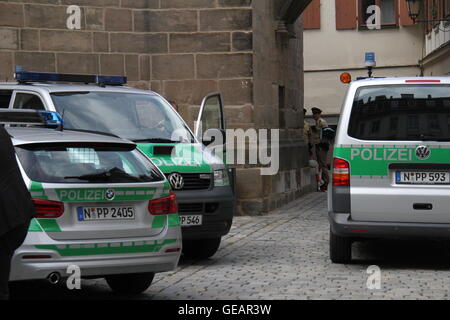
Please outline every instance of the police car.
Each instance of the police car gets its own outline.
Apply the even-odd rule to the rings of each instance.
[[[60,118],[54,113],[31,110],[0,111],[0,122],[7,123],[23,178],[32,196],[37,215],[32,221],[25,242],[15,253],[12,262],[10,281],[46,279],[55,284],[72,274],[73,270],[79,270],[82,278],[105,278],[110,287],[116,292],[140,293],[150,286],[155,273],[174,270],[178,263],[181,252],[181,233],[176,198],[162,172],[131,142],[110,136],[85,133],[64,129]],[[25,124],[52,126],[58,128],[20,127]]]
[[[404,78],[366,79],[352,82],[344,102],[334,148],[333,173],[332,185],[329,190],[328,207],[331,227],[330,238],[330,254],[332,262],[345,263],[351,261],[351,250],[352,242],[363,239],[378,238],[406,238],[411,237],[450,238],[450,77],[419,78]]]
[[[153,92],[126,87],[127,77],[115,76],[73,75],[25,72],[18,66],[16,74],[17,83],[0,83],[0,107],[16,110],[25,109],[45,110],[59,113],[64,118],[65,128],[69,128],[109,133],[134,142],[154,163],[167,177],[177,197],[183,233],[183,254],[189,258],[207,258],[215,254],[221,244],[221,237],[228,233],[232,224],[236,204],[232,178],[223,160],[207,151],[205,146],[208,142],[201,138],[208,129],[218,129],[222,134],[225,130],[225,121],[222,98],[219,93],[212,93],[205,97],[200,108],[195,134],[191,131],[185,122],[164,98]]]

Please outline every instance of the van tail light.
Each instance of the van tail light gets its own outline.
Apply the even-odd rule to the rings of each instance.
[[[336,158],[334,158],[333,163],[333,186],[350,186],[350,167],[349,162],[346,161],[342,159]]]
[[[32,199],[32,201],[34,205],[36,213],[36,218],[43,218],[54,219],[58,218],[62,216],[64,212],[64,204],[61,202],[46,200],[36,199]]]
[[[171,192],[170,191],[170,195],[167,197],[149,201],[148,208],[150,214],[153,215],[165,215],[178,213],[178,207],[175,193]]]

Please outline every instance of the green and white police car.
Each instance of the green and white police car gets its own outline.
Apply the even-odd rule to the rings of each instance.
[[[140,293],[150,286],[155,273],[175,270],[180,257],[182,242],[176,199],[165,176],[132,142],[110,136],[84,133],[63,129],[8,127],[24,180],[30,191],[38,216],[32,220],[25,242],[16,252],[12,261],[10,281],[45,279],[55,284],[68,276],[68,268],[78,267],[82,278],[105,278],[110,287],[117,292]],[[54,118],[52,125],[59,122],[57,115],[48,112],[20,111],[7,111],[8,124],[17,125],[30,124],[30,115],[37,125],[40,118]],[[4,109],[0,114],[0,120],[5,113]]]
[[[185,122],[164,98],[153,92],[125,87],[126,77],[52,74],[44,73],[16,72],[17,83],[0,83],[0,107],[13,109],[31,109],[57,112],[64,118],[65,128],[70,128],[109,133],[134,142],[159,168],[167,177],[177,197],[182,227],[184,256],[191,258],[207,258],[215,254],[220,245],[221,237],[227,234],[231,228],[236,203],[230,175],[226,165],[220,158],[211,154],[202,142],[203,133],[210,129],[217,129],[224,134],[225,120],[222,99],[219,93],[209,94],[203,101],[197,123],[196,134],[191,131]]]
[[[345,263],[351,260],[352,241],[374,238],[406,238],[411,237],[450,238],[450,77],[413,77],[401,78],[368,79],[351,82],[342,110],[334,147],[333,176],[332,185],[329,190],[328,207],[331,227],[330,240],[330,254],[332,262]]]

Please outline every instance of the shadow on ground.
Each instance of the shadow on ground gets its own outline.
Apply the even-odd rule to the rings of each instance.
[[[372,264],[381,266],[385,268],[415,269],[450,270],[450,242],[439,240],[371,240],[363,242],[356,242],[353,246],[353,264]]]

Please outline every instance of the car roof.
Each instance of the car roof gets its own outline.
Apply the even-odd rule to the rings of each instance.
[[[360,80],[353,81],[351,84],[358,87],[362,86],[383,85],[397,85],[401,84],[405,85],[417,84],[423,85],[424,84],[450,84],[450,77],[388,77],[384,78],[367,78]],[[413,82],[406,82],[408,81],[415,81]]]
[[[131,87],[123,86],[102,86],[87,84],[72,84],[50,83],[46,83],[34,82],[26,84],[22,84],[17,82],[0,82],[0,89],[8,89],[23,90],[38,89],[48,91],[49,93],[56,92],[68,92],[87,91],[110,92],[129,93],[144,94],[153,95],[157,95],[155,92],[147,90],[136,89]]]
[[[129,145],[135,145],[133,142],[119,138],[106,135],[82,132],[69,130],[69,129],[61,131],[53,129],[41,128],[8,127],[6,128],[12,139],[14,145],[20,145],[40,143],[59,143],[57,142],[69,143],[80,142],[97,143]]]

